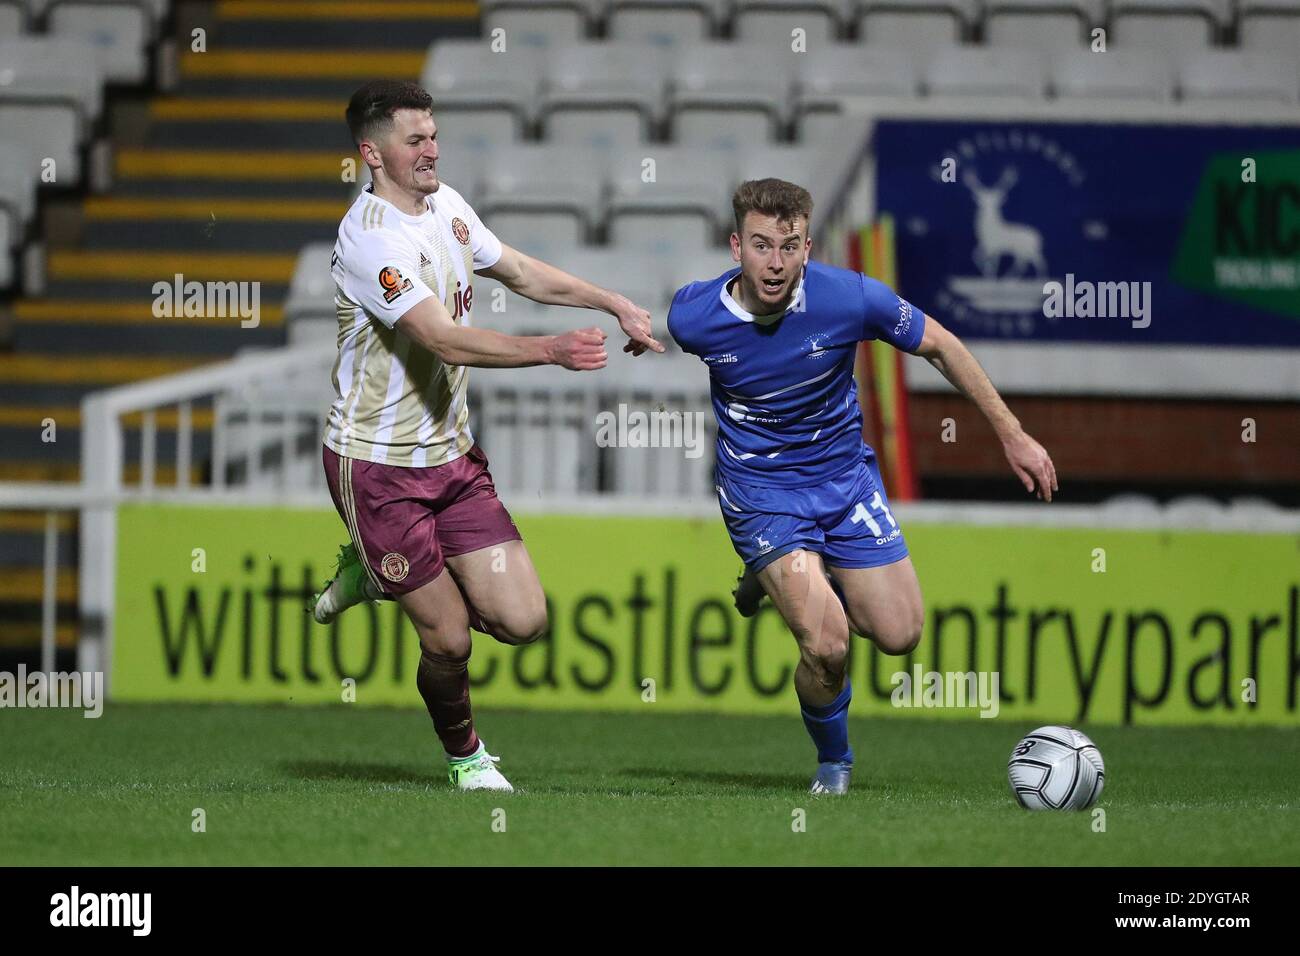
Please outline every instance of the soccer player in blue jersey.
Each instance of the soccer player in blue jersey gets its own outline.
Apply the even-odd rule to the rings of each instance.
[[[800,645],[795,684],[804,722],[817,749],[819,766],[810,792],[840,794],[848,790],[853,756],[848,740],[847,712],[852,693],[846,667],[850,631],[871,639],[885,654],[906,655],[921,639],[923,608],[920,586],[898,523],[892,515],[872,449],[864,443],[853,368],[859,342],[878,339],[928,360],[981,409],[999,437],[1009,463],[1028,491],[1049,502],[1058,483],[1046,450],[1023,430],[972,355],[952,333],[880,282],[856,272],[810,261],[812,196],[804,188],[778,179],[743,182],[732,198],[737,231],[731,236],[732,256],[741,266],[715,279],[686,285],[675,294],[668,318],[669,331],[684,350],[698,356],[709,367],[713,405],[718,424],[715,484],[724,521],[746,569],[736,594],[738,610],[749,617],[767,593]]]

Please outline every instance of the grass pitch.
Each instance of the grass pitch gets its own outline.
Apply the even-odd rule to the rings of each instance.
[[[1284,730],[1088,728],[1106,759],[1105,832],[1095,832],[1092,813],[1027,813],[1014,805],[1004,770],[1010,750],[1030,725],[984,720],[854,719],[850,730],[858,759],[853,791],[847,798],[811,798],[805,793],[815,757],[795,711],[788,718],[691,715],[482,712],[479,729],[519,792],[509,796],[450,792],[431,725],[423,710],[192,705],[110,705],[97,721],[66,710],[4,710],[0,720],[0,864],[84,865],[869,864],[1295,865],[1300,862],[1300,734]],[[195,809],[206,814],[206,832],[192,832]],[[806,832],[793,829],[799,809],[805,811]]]

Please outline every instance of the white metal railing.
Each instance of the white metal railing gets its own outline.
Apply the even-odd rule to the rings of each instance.
[[[110,505],[108,500],[96,501],[75,485],[44,483],[0,483],[0,511],[27,511],[44,512],[42,552],[41,647],[40,669],[47,674],[54,672],[57,632],[58,515],[79,510],[89,503]]]
[[[82,625],[78,667],[102,671],[112,652],[117,502],[132,500],[222,501],[231,499],[283,502],[306,499],[326,505],[320,441],[333,393],[329,376],[337,348],[328,341],[248,354],[204,368],[91,394],[82,402],[79,611]],[[690,356],[628,358],[614,348],[610,368],[600,373],[574,373],[555,367],[472,371],[470,381],[471,424],[490,449],[494,477],[502,492],[540,496],[561,495],[708,502],[712,493],[713,426],[706,369]],[[688,457],[680,447],[601,449],[595,441],[602,411],[617,419],[623,412],[692,414],[701,427],[696,437],[702,453]],[[196,456],[196,413],[211,414],[211,443],[205,455]],[[127,461],[126,418],[139,415],[138,460]],[[174,429],[160,430],[163,414],[174,413]],[[164,435],[174,439],[170,460],[162,452]],[[161,481],[163,467],[174,466],[174,482]],[[135,480],[127,482],[127,465],[136,465]]]

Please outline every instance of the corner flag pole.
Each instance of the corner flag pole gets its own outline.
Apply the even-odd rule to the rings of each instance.
[[[919,496],[909,425],[907,389],[903,354],[886,343],[875,341],[863,344],[862,361],[858,364],[864,375],[861,389],[870,407],[870,422],[876,437],[876,448],[881,472],[892,499],[902,501],[917,500]],[[876,223],[861,230],[858,237],[862,271],[896,289],[897,281],[893,218],[887,214],[879,217]]]

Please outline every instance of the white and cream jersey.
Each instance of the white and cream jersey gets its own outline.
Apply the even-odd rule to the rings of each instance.
[[[473,271],[495,265],[503,248],[457,191],[444,184],[426,199],[428,209],[420,216],[407,215],[366,187],[341,222],[332,260],[338,321],[338,356],[332,371],[336,397],[330,409],[322,441],[340,456],[406,467],[425,467],[448,463],[464,455],[474,444],[468,425],[466,367],[448,365],[394,328],[401,315],[429,296],[437,295],[457,324],[470,325]]]

